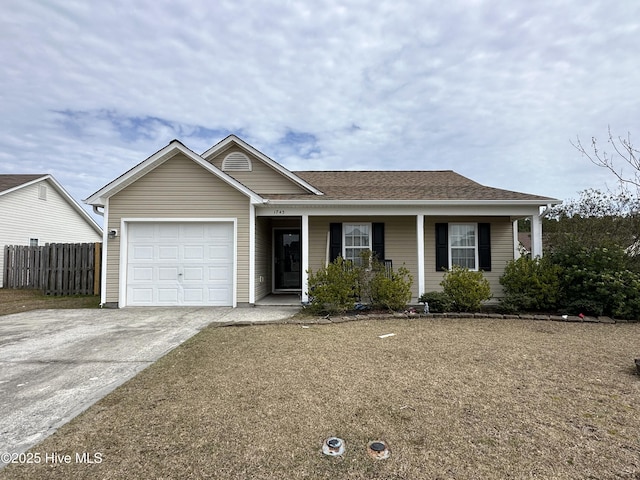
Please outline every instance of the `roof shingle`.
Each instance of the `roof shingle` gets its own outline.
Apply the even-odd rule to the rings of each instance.
[[[11,189],[32,181],[43,177],[48,174],[0,174],[0,193]]]
[[[298,171],[292,172],[324,193],[323,200],[538,200],[543,202],[556,200],[551,198],[489,187],[480,184],[451,170],[442,171]],[[310,195],[279,195],[264,195],[271,199],[294,200],[311,199]]]

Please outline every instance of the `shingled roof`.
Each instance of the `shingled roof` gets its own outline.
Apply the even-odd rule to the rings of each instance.
[[[0,174],[0,193],[1,193],[19,186],[30,182],[46,176],[48,174]]]
[[[323,200],[516,200],[531,200],[543,202],[556,201],[553,198],[499,189],[482,185],[451,170],[440,171],[298,171],[292,172],[324,193]],[[276,200],[299,200],[310,199],[309,195],[300,194],[294,195],[275,194],[263,196]]]

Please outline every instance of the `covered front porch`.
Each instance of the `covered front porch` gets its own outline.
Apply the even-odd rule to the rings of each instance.
[[[432,209],[428,212],[408,213],[406,209],[362,209],[338,212],[334,209],[314,209],[314,215],[303,213],[294,216],[287,210],[256,208],[250,279],[251,305],[278,305],[306,303],[308,299],[307,284],[308,270],[317,271],[338,255],[356,258],[361,249],[370,249],[394,268],[405,265],[413,278],[412,303],[425,291],[438,290],[443,268],[436,262],[437,226],[443,223],[477,225],[481,222],[490,224],[490,266],[486,274],[495,292],[501,291],[499,279],[507,262],[519,256],[517,222],[519,218],[530,217],[532,225],[532,248],[534,257],[542,254],[540,215],[508,215],[506,211],[478,211],[482,215],[472,216],[465,212]],[[480,249],[475,239],[476,258]]]

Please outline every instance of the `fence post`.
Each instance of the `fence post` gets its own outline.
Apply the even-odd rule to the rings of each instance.
[[[93,287],[93,294],[97,295],[101,293],[101,269],[102,247],[102,243],[97,241],[94,245],[94,265],[93,272],[94,270]]]

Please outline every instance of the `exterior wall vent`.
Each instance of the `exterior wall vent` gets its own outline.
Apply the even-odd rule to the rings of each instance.
[[[232,152],[225,157],[222,164],[222,170],[225,171],[235,172],[239,172],[243,171],[248,172],[252,171],[252,165],[250,159],[244,154],[240,152]]]

